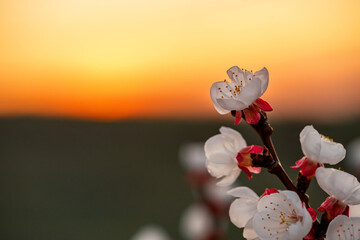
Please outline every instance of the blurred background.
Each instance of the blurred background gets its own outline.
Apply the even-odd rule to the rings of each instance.
[[[360,2],[355,0],[286,1],[282,0],[230,0],[220,1],[110,0],[19,1],[1,0],[0,5],[0,227],[1,239],[130,239],[141,226],[148,224],[157,224],[163,227],[173,239],[179,239],[179,220],[184,210],[195,199],[185,179],[185,171],[179,162],[179,147],[188,142],[204,142],[216,133],[221,125],[233,127],[241,132],[249,144],[261,144],[258,136],[244,122],[235,127],[231,116],[221,116],[214,109],[209,94],[210,87],[213,82],[227,79],[226,70],[234,65],[256,71],[266,66],[270,73],[269,88],[263,97],[275,110],[267,115],[275,130],[273,140],[284,166],[294,180],[297,173],[287,168],[303,156],[300,148],[299,133],[305,125],[312,124],[320,132],[356,151],[359,147],[360,93]],[[260,195],[266,187],[281,187],[280,183],[266,172],[249,181],[245,175],[240,176],[239,184],[251,186]],[[358,154],[348,152],[347,158],[338,166],[360,177]],[[312,206],[316,209],[326,196],[317,187],[314,180],[309,191]],[[229,224],[230,239],[239,239],[242,231]]]

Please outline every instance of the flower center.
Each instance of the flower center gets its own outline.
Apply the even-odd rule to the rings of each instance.
[[[297,214],[295,210],[296,209],[292,209],[292,212],[289,214],[286,213],[282,211],[280,211],[280,217],[279,215],[281,222],[280,220],[280,225],[284,224],[288,226],[299,221],[302,221],[302,217],[297,215]]]
[[[320,135],[322,140],[326,141],[327,142],[333,142],[333,139],[327,136],[325,136],[321,134]]]
[[[252,80],[253,79],[247,75],[249,74],[246,74],[247,69],[242,69],[243,73],[240,73],[232,72],[234,82],[227,82],[227,80],[224,80],[225,84],[226,84],[225,89],[223,88],[218,88],[218,90],[221,94],[221,98],[235,98],[241,93],[242,89],[246,86],[247,82]],[[253,77],[255,76],[251,69],[251,74]],[[243,75],[241,76],[237,75],[239,74]]]

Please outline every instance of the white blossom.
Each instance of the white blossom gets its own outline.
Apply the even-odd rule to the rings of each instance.
[[[259,197],[254,191],[247,187],[238,187],[229,191],[228,190],[228,194],[237,198],[231,205],[229,211],[230,219],[233,224],[239,228],[244,228],[243,234],[244,238],[249,240],[256,239],[259,238],[253,229],[252,222],[253,217],[257,211],[257,206],[259,199]]]
[[[329,196],[334,198],[342,202],[347,205],[355,205],[360,204],[360,184],[356,178],[352,175],[348,173],[338,170],[330,168],[319,167],[316,171],[316,179],[319,185]]]
[[[284,240],[300,240],[308,234],[311,229],[313,221],[305,206],[295,192],[286,190],[262,197],[259,201],[257,207],[257,212],[254,216],[253,221],[253,227],[256,233],[261,239]]]
[[[211,88],[210,93],[215,109],[221,114],[225,114],[230,112],[232,110],[242,110],[248,107],[257,99],[263,95],[266,90],[268,86],[269,76],[268,70],[264,68],[254,74],[248,70],[242,71],[239,67],[235,66],[230,68],[227,73],[232,82],[223,81],[214,83]]]
[[[300,136],[301,147],[303,152],[306,157],[312,161],[319,163],[325,163],[334,165],[336,164],[345,158],[346,151],[342,144],[334,142],[329,138],[322,135],[310,125],[308,125],[301,131]]]
[[[326,234],[326,240],[356,240],[360,239],[360,217],[348,217],[344,215],[339,215],[332,220],[329,225]]]
[[[238,167],[238,163],[236,159],[237,154],[242,148],[246,147],[246,143],[244,139],[240,133],[230,128],[224,127],[220,127],[220,133],[208,139],[205,144],[206,165],[208,170],[211,175],[217,178],[222,178],[220,182],[216,183],[220,186],[227,186],[232,184],[236,179],[239,175],[241,171]]]

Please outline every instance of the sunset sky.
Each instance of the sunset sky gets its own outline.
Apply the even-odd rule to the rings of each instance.
[[[225,70],[235,65],[256,71],[266,66],[270,73],[269,87],[264,97],[274,108],[272,115],[276,118],[321,118],[344,119],[360,116],[360,0],[222,0],[183,0],[179,1],[161,0],[30,0],[1,0],[0,5],[0,115],[28,115],[59,116],[107,120],[129,118],[191,117],[212,118],[218,116],[210,100],[209,90],[212,83],[227,78]]]

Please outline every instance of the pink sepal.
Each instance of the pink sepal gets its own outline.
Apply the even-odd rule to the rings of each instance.
[[[239,153],[243,154],[252,153],[262,153],[263,149],[261,146],[255,145],[252,145],[248,146],[242,149]]]
[[[248,177],[250,181],[252,177],[252,173],[256,173],[257,174],[261,172],[261,168],[259,167],[239,167]]]
[[[242,114],[241,109],[240,111],[236,111],[235,122],[234,126],[235,125],[237,125],[241,122],[242,116]]]
[[[259,121],[261,117],[260,114],[254,106],[250,105],[249,107],[243,110],[245,117],[246,122],[250,124],[257,124]]]
[[[318,211],[325,211],[328,213],[329,217],[329,219],[332,219],[339,215],[343,214],[344,212],[346,215],[346,211],[347,205],[340,201],[332,197],[328,197],[321,205],[318,209]]]
[[[316,210],[315,210],[312,208],[307,208],[307,210],[312,218],[313,222],[315,222],[317,217],[317,213]],[[303,204],[304,206],[304,203]]]
[[[309,240],[315,239],[315,230],[313,227],[310,232],[304,237],[304,239]]]
[[[252,177],[252,175],[250,171],[247,167],[239,167],[248,177],[250,181]]]
[[[266,188],[265,191],[260,197],[261,198],[264,196],[273,194],[274,193],[278,193],[277,189],[274,188],[270,189]]]
[[[258,98],[255,102],[255,103],[261,110],[266,111],[271,111],[273,110],[269,103],[264,100],[260,98]]]
[[[306,157],[304,157],[299,160],[295,162],[296,166],[291,166],[292,169],[299,169],[300,167],[303,176],[309,177],[313,177],[315,174],[317,168],[321,166],[323,166],[323,164],[318,163],[311,160]]]

